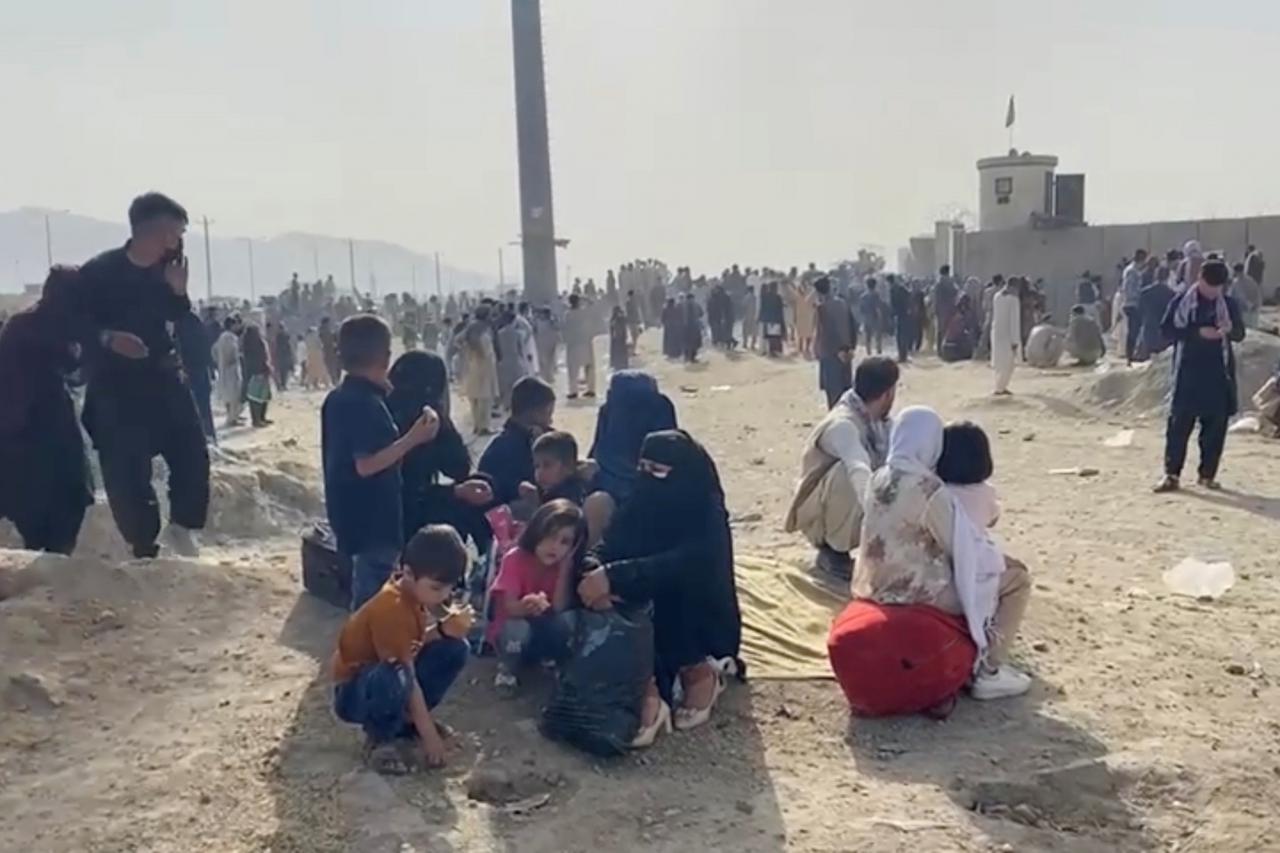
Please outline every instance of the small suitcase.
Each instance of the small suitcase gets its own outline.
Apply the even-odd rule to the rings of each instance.
[[[349,609],[351,599],[352,565],[349,557],[338,552],[335,538],[328,524],[320,521],[303,535],[301,548],[302,578],[304,588],[313,595],[343,610]]]

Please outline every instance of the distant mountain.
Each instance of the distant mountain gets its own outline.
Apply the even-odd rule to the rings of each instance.
[[[25,208],[0,213],[0,292],[20,292],[25,285],[43,281],[47,265],[45,218],[49,219],[53,256],[55,263],[79,263],[108,248],[121,244],[127,238],[127,225],[35,208]],[[341,290],[351,285],[349,251],[347,239],[301,233],[288,233],[270,238],[252,238],[254,289],[257,295],[275,294],[285,287],[294,271],[306,282],[332,273]],[[434,258],[429,254],[418,253],[399,245],[376,240],[356,240],[354,246],[357,288],[365,294],[375,287],[379,293],[412,292],[415,266],[418,292],[426,296],[436,292]],[[210,247],[214,295],[250,297],[249,239],[242,237],[215,236],[211,232]],[[208,292],[203,234],[198,223],[192,223],[185,244],[191,267],[190,288],[194,298],[204,298]],[[490,289],[497,284],[492,276],[441,265],[442,291]]]

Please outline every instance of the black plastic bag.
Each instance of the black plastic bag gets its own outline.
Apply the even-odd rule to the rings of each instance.
[[[562,617],[573,621],[570,654],[559,670],[556,687],[542,717],[541,730],[548,738],[566,743],[594,755],[617,756],[625,753],[638,732],[644,698],[654,672],[653,628],[648,608],[616,609],[605,611],[573,610]]]
[[[328,524],[320,521],[303,535],[301,547],[302,577],[304,588],[310,593],[335,606],[347,610],[350,606],[351,598],[352,566],[350,558],[336,550],[336,541]]]

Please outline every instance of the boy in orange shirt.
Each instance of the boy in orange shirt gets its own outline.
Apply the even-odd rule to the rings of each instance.
[[[340,634],[332,663],[335,714],[344,721],[362,726],[367,736],[366,755],[372,767],[381,772],[403,772],[407,770],[392,741],[416,733],[426,766],[440,767],[445,761],[445,748],[440,729],[431,715],[466,663],[469,649],[465,638],[474,620],[470,611],[450,612],[442,618],[429,618],[429,612],[445,603],[467,568],[467,556],[462,540],[452,526],[428,524],[414,535],[401,554],[400,571],[348,619]]]

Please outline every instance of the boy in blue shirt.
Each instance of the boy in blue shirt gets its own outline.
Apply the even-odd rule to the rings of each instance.
[[[402,437],[384,401],[390,386],[387,377],[391,356],[391,331],[379,317],[366,314],[349,317],[339,328],[338,347],[345,377],[340,385],[328,394],[322,408],[322,453],[327,514],[340,551],[352,559],[352,611],[356,610],[385,584],[396,565],[403,542],[403,515],[400,461],[411,450],[434,439],[441,425],[438,414],[428,406]]]

